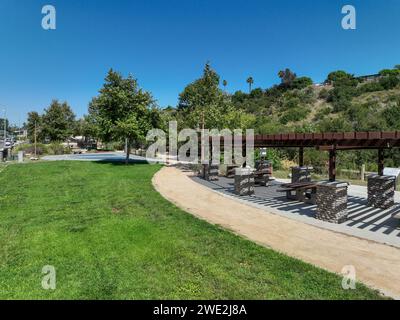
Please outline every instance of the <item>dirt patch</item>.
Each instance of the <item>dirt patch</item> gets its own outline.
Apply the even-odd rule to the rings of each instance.
[[[112,208],[112,213],[115,214],[119,214],[121,211],[121,209],[117,208]]]
[[[191,180],[188,172],[184,172],[172,167],[164,167],[153,177],[153,184],[159,193],[167,199],[186,211],[211,223],[222,226],[259,244],[302,260],[332,272],[340,273],[343,267],[350,265],[355,266],[357,279],[373,288],[378,289],[385,294],[400,299],[400,249],[323,229],[258,209],[221,195]]]

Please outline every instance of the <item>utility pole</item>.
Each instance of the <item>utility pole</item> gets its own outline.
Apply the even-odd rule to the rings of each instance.
[[[201,158],[201,162],[203,165],[203,161],[205,160],[205,141],[204,137],[205,131],[205,122],[204,109],[203,107],[202,114],[202,135],[201,133],[202,139],[202,143]]]
[[[34,136],[34,150],[35,158],[37,158],[37,123],[35,120]]]

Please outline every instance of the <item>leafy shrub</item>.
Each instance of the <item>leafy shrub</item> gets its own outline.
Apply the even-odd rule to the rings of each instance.
[[[267,148],[267,159],[270,161],[272,161],[273,167],[275,170],[279,170],[282,169],[281,161],[281,157],[278,150],[276,149]]]
[[[331,91],[331,95],[330,100],[332,101],[333,109],[334,112],[338,112],[347,110],[351,105],[351,102],[353,98],[357,95],[357,91],[355,87],[349,86],[339,86],[341,87],[336,87],[332,90]]]
[[[71,149],[67,147],[67,148],[62,145],[63,144],[56,143],[52,143],[48,145],[47,146],[47,154],[52,155],[60,155],[67,154],[71,153]]]
[[[255,98],[259,98],[263,96],[263,90],[260,88],[257,88],[253,89],[249,95],[249,97],[253,99]]]
[[[320,132],[346,132],[353,131],[353,129],[351,123],[347,120],[343,118],[340,118],[326,117],[318,123],[318,128]]]
[[[321,120],[326,116],[332,113],[332,111],[333,111],[331,107],[324,107],[320,109],[315,115],[314,120]]]
[[[312,148],[306,148],[304,151],[304,161],[305,165],[310,165],[314,168],[314,172],[317,174],[325,174],[327,171],[327,166],[328,154]]]
[[[354,104],[348,109],[347,113],[347,117],[353,124],[353,129],[356,131],[375,131],[386,130],[387,125],[379,111],[379,105],[377,102],[372,100],[362,104]]]
[[[397,103],[390,106],[383,111],[383,116],[390,129],[395,130],[399,130],[400,128],[400,105]]]
[[[302,107],[298,107],[296,108],[295,108],[288,110],[281,116],[280,121],[283,124],[287,124],[288,122],[292,122],[297,121],[304,120],[307,116],[309,112],[306,108]]]
[[[397,69],[384,69],[379,72],[380,75],[385,76],[395,76],[395,77],[399,75],[400,75],[400,70],[396,68]]]
[[[379,80],[379,84],[382,86],[384,90],[388,90],[392,89],[396,87],[400,84],[400,80],[398,76],[393,75],[389,75],[384,77]]]
[[[327,81],[331,83],[336,87],[343,86],[349,86],[356,87],[359,81],[352,75],[344,71],[338,70],[340,71],[331,72],[328,76]]]
[[[358,90],[358,94],[362,94],[364,93],[380,91],[384,90],[384,88],[380,82],[372,81],[374,82],[369,82],[362,85],[358,87],[357,92]]]
[[[23,151],[27,154],[34,154],[35,152],[35,146],[32,144],[21,144],[23,145],[19,145],[16,149],[17,153],[19,151]],[[36,150],[36,154],[38,155],[42,155],[47,153],[47,149],[46,145],[42,144],[37,144]]]
[[[308,77],[299,77],[295,79],[294,79],[291,85],[291,88],[296,89],[303,89],[307,87],[312,85],[313,83],[312,79]]]
[[[283,170],[288,170],[293,167],[298,165],[297,164],[297,163],[291,160],[283,159],[281,162],[281,166]]]
[[[57,155],[68,154],[72,152],[69,148],[65,148],[62,144],[56,143],[48,144],[44,144],[38,143],[36,149],[37,156],[38,155]],[[16,151],[23,151],[28,154],[34,154],[35,152],[35,148],[34,144],[22,144],[24,145],[19,145],[16,149]]]
[[[328,100],[329,96],[330,96],[329,91],[328,89],[324,88],[319,92],[318,97],[319,99]]]
[[[292,97],[288,97],[283,101],[282,108],[284,110],[294,109],[298,107],[301,103],[301,101],[299,97],[291,96]]]
[[[280,123],[279,123],[268,117],[259,117],[256,121],[256,129],[257,134],[273,134],[282,133],[283,129]]]

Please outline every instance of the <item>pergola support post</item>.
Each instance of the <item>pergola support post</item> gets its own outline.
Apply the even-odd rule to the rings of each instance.
[[[243,142],[242,140],[242,156],[244,157],[244,161],[242,167],[245,168],[246,168],[247,164],[246,162],[247,152],[247,147],[246,142]]]
[[[336,180],[336,147],[333,147],[329,152],[329,181],[331,181],[332,182]]]
[[[299,149],[299,166],[302,167],[304,166],[304,149],[305,148],[301,147]]]
[[[385,149],[382,148],[378,149],[378,174],[379,176],[383,176],[384,174],[384,150]]]

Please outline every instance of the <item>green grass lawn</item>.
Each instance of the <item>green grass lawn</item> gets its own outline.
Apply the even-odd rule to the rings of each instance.
[[[33,164],[11,165],[0,174],[0,299],[222,299],[367,299],[379,297],[377,293],[361,285],[357,285],[357,290],[342,290],[340,277],[257,245],[191,216],[163,199],[152,187],[151,178],[160,166],[134,164],[129,166],[110,164],[82,162],[42,162]],[[55,266],[57,273],[57,288],[53,291],[41,289],[42,269],[46,265]]]

